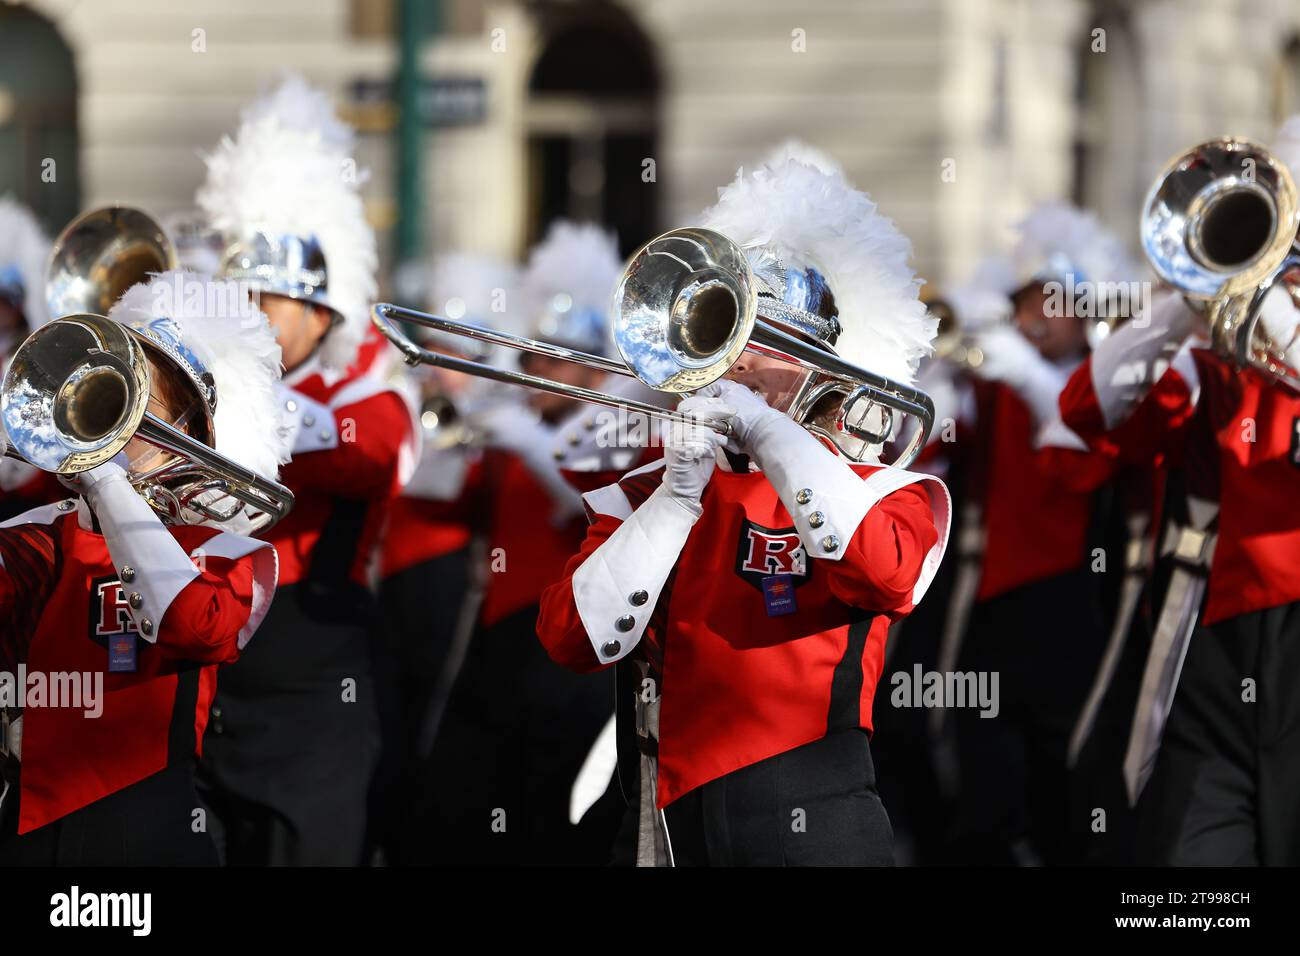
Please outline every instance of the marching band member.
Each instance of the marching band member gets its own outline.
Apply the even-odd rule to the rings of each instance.
[[[568,815],[570,788],[585,757],[612,712],[613,691],[607,679],[575,676],[547,659],[533,637],[542,590],[561,575],[564,564],[583,537],[581,497],[563,476],[554,448],[555,433],[575,407],[571,398],[530,390],[523,405],[499,404],[475,421],[486,447],[482,460],[479,517],[487,548],[486,588],[473,635],[425,771],[427,839],[421,837],[421,858],[442,863],[604,863],[617,821],[575,829]],[[613,237],[596,226],[559,221],[532,252],[520,281],[520,309],[530,318],[532,338],[594,354],[610,351],[608,308],[622,266]],[[596,387],[604,375],[601,371],[539,354],[520,355],[520,371],[577,386]]]
[[[1293,739],[1298,716],[1294,687],[1300,675],[1300,532],[1294,505],[1300,454],[1300,376],[1232,365],[1206,346],[1201,318],[1173,291],[1158,295],[1147,317],[1111,335],[1072,377],[1059,402],[1066,424],[1092,445],[1136,462],[1167,461],[1181,493],[1168,499],[1170,519],[1163,538],[1171,555],[1170,581],[1154,634],[1123,767],[1129,799],[1138,803],[1138,862],[1172,865],[1295,865],[1300,862],[1300,829],[1294,809],[1300,799],[1300,776]],[[1293,288],[1284,277],[1263,300],[1260,323],[1286,355],[1284,365],[1300,369],[1300,317]],[[1284,126],[1276,152],[1300,174],[1299,116]]]
[[[580,551],[544,596],[537,634],[553,659],[581,673],[603,669],[632,655],[649,682],[638,687],[643,753],[657,752],[657,776],[643,768],[638,863],[663,861],[669,846],[651,822],[665,809],[671,853],[683,864],[888,863],[892,858],[890,823],[876,795],[867,738],[887,628],[921,599],[947,542],[947,494],[938,479],[873,465],[851,465],[790,418],[782,407],[806,372],[773,358],[745,352],[722,381],[683,401],[678,409],[698,419],[728,423],[735,443],[720,455],[721,436],[704,425],[671,428],[664,459],[584,497],[592,521]],[[853,190],[838,176],[794,160],[738,176],[701,223],[742,243],[764,289],[758,311],[797,335],[896,378],[910,380],[934,333],[907,262],[911,246],[865,195]]]
[[[258,298],[281,344],[286,375],[278,397],[291,422],[292,458],[283,479],[296,495],[295,511],[268,534],[279,556],[282,592],[264,627],[264,640],[223,674],[200,778],[200,790],[220,823],[228,863],[358,864],[363,856],[368,791],[378,756],[378,722],[368,635],[376,614],[367,574],[385,514],[416,457],[414,424],[401,394],[375,378],[348,373],[369,325],[368,310],[376,290],[376,244],[357,188],[362,177],[351,158],[353,132],[335,117],[327,97],[290,76],[275,91],[246,110],[236,136],[224,139],[207,161],[207,177],[196,198],[211,224],[228,238],[220,275],[245,284]]]
[[[1097,294],[1120,282],[1125,295],[1137,273],[1119,242],[1091,215],[1064,204],[1046,202],[1022,221],[1006,289],[1011,321],[989,322],[972,336],[980,358],[970,364],[972,397],[949,454],[961,460],[963,500],[959,557],[939,650],[938,671],[984,674],[999,679],[997,706],[935,710],[939,777],[958,786],[949,852],[958,861],[992,863],[1064,862],[1070,853],[1066,753],[1070,729],[1101,651],[1100,578],[1091,567],[1095,547],[1101,547],[1105,496],[1099,492],[1115,474],[1114,462],[1088,450],[1057,421],[1056,400],[1069,375],[1087,353],[1090,316],[1110,300]]]
[[[8,358],[29,333],[44,324],[48,315],[44,299],[44,275],[51,244],[30,210],[10,197],[0,197],[0,373],[8,362]],[[63,497],[64,490],[51,474],[12,459],[0,458],[0,520],[15,516],[37,506]]]
[[[933,710],[890,706],[896,678],[912,680],[917,673],[935,672],[960,568],[978,580],[978,550],[972,547],[971,518],[979,513],[962,493],[968,468],[975,465],[974,455],[953,454],[968,436],[974,408],[971,363],[983,358],[973,340],[980,330],[1010,319],[1011,262],[1001,256],[983,261],[968,280],[948,286],[926,304],[928,311],[939,321],[934,354],[921,360],[916,383],[934,402],[935,423],[928,441],[913,467],[942,478],[950,491],[959,532],[923,603],[893,628],[887,647],[883,675],[876,692],[872,746],[882,800],[890,807],[899,864],[924,865],[942,862],[955,793],[951,753],[936,749],[948,741],[934,738],[943,727]],[[930,739],[935,747],[916,745]]]
[[[3,702],[0,864],[147,865],[215,864],[218,858],[195,792],[194,775],[219,667],[239,658],[266,615],[276,585],[276,556],[270,545],[229,531],[190,512],[162,517],[131,483],[172,456],[136,437],[114,459],[66,480],[78,496],[36,509],[0,525],[0,666],[8,677],[27,669],[28,686],[9,684]],[[212,311],[204,294],[164,302],[157,289],[206,282],[191,274],[169,273],[129,289],[110,313],[144,349],[150,374],[149,411],[245,467],[271,478],[287,456],[274,389],[281,353],[263,315],[243,304],[246,313]],[[29,684],[36,675],[53,684],[56,675],[84,679],[81,702],[32,704]]]

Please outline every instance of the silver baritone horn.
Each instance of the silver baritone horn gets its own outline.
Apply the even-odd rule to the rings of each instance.
[[[1190,304],[1205,315],[1214,351],[1239,368],[1253,367],[1300,391],[1300,371],[1287,356],[1292,341],[1278,341],[1260,322],[1261,303],[1279,278],[1293,286],[1294,269],[1300,265],[1300,246],[1296,246],[1300,215],[1295,182],[1285,164],[1263,147],[1245,139],[1225,138],[1203,143],[1174,158],[1149,189],[1140,224],[1142,247],[1158,276],[1181,291]]]
[[[112,459],[135,437],[165,453],[157,465],[144,472],[130,472],[131,483],[153,508],[169,523],[230,522],[239,519],[237,530],[244,534],[267,527],[288,513],[294,500],[290,490],[217,453],[210,445],[147,411],[153,373],[146,350],[160,348],[141,334],[101,315],[79,314],[54,320],[32,333],[16,351],[0,392],[0,413],[10,444],[4,454],[57,474],[75,475]],[[190,417],[195,429],[212,443],[211,422],[203,396],[194,396],[204,411]]]
[[[746,350],[785,361],[809,373],[786,409],[792,418],[834,445],[850,460],[860,461],[891,437],[897,412],[919,423],[894,464],[906,468],[923,448],[933,424],[933,403],[926,393],[847,362],[833,352],[784,330],[763,315],[765,300],[743,249],[725,236],[707,229],[686,228],[670,231],[648,242],[631,257],[613,298],[614,339],[624,362],[617,361],[388,304],[375,305],[372,319],[380,331],[401,350],[408,363],[433,365],[510,384],[522,385],[584,401],[668,421],[698,423],[687,416],[646,403],[494,367],[423,348],[412,341],[396,323],[402,321],[475,340],[570,361],[610,373],[636,377],[651,388],[670,393],[693,392],[723,377]],[[714,426],[726,435],[727,425]]]

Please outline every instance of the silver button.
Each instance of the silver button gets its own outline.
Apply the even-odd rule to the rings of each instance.
[[[614,640],[610,640],[602,646],[602,653],[607,657],[612,657],[617,655],[621,649],[621,642]]]
[[[290,399],[286,402],[285,407],[288,412],[293,413],[297,411],[298,406],[295,400]]]
[[[629,602],[635,606],[642,606],[648,602],[648,592],[644,590],[638,590],[629,595]]]
[[[593,431],[596,427],[596,421],[594,417],[588,417],[584,423],[584,427],[589,431]]]
[[[811,489],[806,488],[799,490],[796,494],[796,500],[798,504],[805,505],[811,501],[813,493]]]
[[[554,459],[558,462],[564,461],[567,453],[562,450],[558,449],[553,452]]]
[[[821,545],[824,551],[829,552],[833,552],[839,549],[840,545],[838,537],[832,534],[822,538]]]
[[[823,513],[819,511],[813,511],[809,517],[809,523],[812,528],[820,528],[825,522],[825,517]]]
[[[575,433],[570,433],[567,439],[570,446],[577,446],[581,440],[579,435]]]
[[[314,426],[315,422],[315,418],[314,415],[306,414],[303,419],[304,426],[309,428]]]
[[[135,579],[135,571],[130,565],[125,565],[121,568],[120,575],[121,582],[129,583]]]
[[[132,592],[128,599],[129,604],[132,609],[139,609],[142,607],[143,601],[142,595],[138,592]]]
[[[620,631],[625,632],[629,632],[635,625],[635,618],[630,615],[625,615],[618,618],[615,623],[616,628]]]
[[[329,440],[331,436],[331,431],[327,429],[323,429],[319,434],[320,439],[323,441]]]
[[[57,506],[60,511],[71,511],[75,506],[75,502],[70,500],[63,500]]]
[[[153,623],[150,619],[146,618],[139,622],[139,629],[142,634],[147,636],[153,633]]]

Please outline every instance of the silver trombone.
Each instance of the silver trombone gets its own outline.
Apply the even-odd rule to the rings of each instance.
[[[174,459],[144,472],[130,474],[131,484],[160,515],[174,523],[193,523],[190,516],[225,523],[244,515],[243,533],[268,527],[290,511],[294,498],[288,488],[253,472],[147,410],[152,373],[146,353],[153,345],[135,331],[102,316],[83,314],[54,319],[31,334],[16,351],[0,391],[0,411],[9,442],[3,454],[61,476],[82,473],[114,458],[134,437],[159,449]]]
[[[1254,367],[1300,391],[1300,371],[1285,358],[1286,343],[1273,342],[1259,322],[1261,304],[1276,282],[1300,264],[1300,208],[1295,181],[1284,163],[1262,146],[1245,139],[1223,138],[1202,143],[1174,158],[1154,181],[1145,201],[1139,227],[1144,251],[1157,275],[1180,291],[1191,306],[1204,315],[1215,352],[1239,368]]]
[[[788,362],[810,373],[792,404],[790,416],[813,433],[833,443],[847,457],[858,462],[891,437],[896,413],[915,418],[920,425],[893,464],[906,468],[922,450],[933,425],[934,409],[929,394],[850,363],[833,353],[782,330],[763,317],[758,288],[743,249],[723,235],[703,228],[677,229],[651,240],[633,255],[615,292],[613,309],[614,337],[623,362],[382,302],[372,309],[372,320],[380,332],[397,347],[409,364],[426,364],[500,382],[533,388],[597,405],[636,412],[655,419],[682,424],[701,424],[697,419],[655,405],[520,372],[506,370],[419,346],[398,326],[400,321],[477,341],[571,362],[612,374],[638,378],[652,389],[675,393],[693,392],[723,377],[746,349]],[[706,423],[725,435],[731,433],[727,423]]]

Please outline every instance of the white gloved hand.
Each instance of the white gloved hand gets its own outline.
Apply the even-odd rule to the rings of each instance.
[[[746,386],[726,379],[719,379],[696,394],[715,395],[735,410],[730,420],[731,428],[731,440],[728,444],[735,450],[752,451],[754,437],[765,423],[788,418],[785,414],[773,408],[759,395]]]
[[[977,376],[988,381],[1000,382],[1013,389],[1030,409],[1038,426],[1057,418],[1057,403],[1074,365],[1056,365],[1045,359],[1034,345],[1012,326],[998,325],[976,334],[976,340],[984,355],[984,361],[973,370]]]
[[[725,443],[726,437],[706,423],[729,421],[735,412],[728,404],[713,396],[694,395],[684,400],[677,408],[680,413],[699,420],[701,424],[681,424],[673,422],[665,432],[665,470],[663,482],[666,493],[697,516],[701,513],[700,499],[715,469],[718,448]]]
[[[975,334],[974,338],[983,354],[983,360],[973,371],[975,375],[988,381],[1002,382],[1016,389],[1024,386],[1036,368],[1047,364],[1035,346],[1011,325],[997,324]]]

